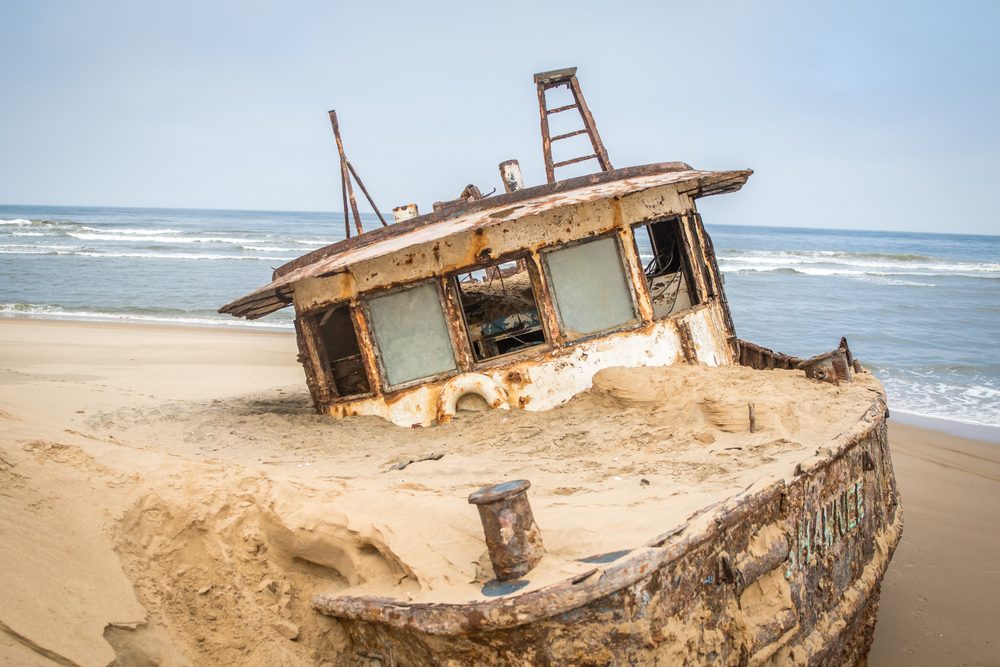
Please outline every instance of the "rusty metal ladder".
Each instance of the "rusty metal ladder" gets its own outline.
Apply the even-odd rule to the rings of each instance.
[[[541,124],[542,142],[548,184],[555,182],[555,169],[593,159],[598,160],[602,171],[608,171],[612,169],[610,161],[582,92],[576,76],[576,67],[562,69],[534,74],[537,91]],[[553,142],[567,139],[584,134],[588,134],[594,153],[554,163],[551,148]],[[583,122],[584,128],[551,137],[548,117],[553,114],[564,112],[577,108]],[[546,102],[546,90],[566,85],[571,92],[574,103],[549,109]]]

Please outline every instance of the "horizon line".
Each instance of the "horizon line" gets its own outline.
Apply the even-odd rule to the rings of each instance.
[[[203,207],[173,207],[96,205],[42,204],[20,204],[0,203],[0,207],[46,208],[107,209],[135,210],[184,211],[203,211],[249,213],[306,213],[344,217],[345,211],[328,211],[301,209],[270,209]],[[742,223],[721,223],[705,221],[706,225],[726,227],[749,227],[800,230],[851,231],[857,232],[948,236],[967,236],[997,238],[1000,234],[964,232],[904,231],[875,228],[864,229],[853,227],[805,227],[793,225]],[[375,212],[361,212],[362,217],[367,215],[377,219]],[[382,211],[382,215],[391,218],[393,214]]]

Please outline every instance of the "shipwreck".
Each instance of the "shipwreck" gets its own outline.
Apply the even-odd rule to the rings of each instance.
[[[220,312],[253,319],[293,305],[300,360],[316,411],[336,418],[371,414],[405,427],[431,427],[449,422],[461,408],[544,412],[589,389],[597,372],[610,368],[666,367],[678,364],[791,371],[834,387],[848,386],[864,370],[843,339],[836,349],[807,360],[775,352],[737,337],[712,243],[696,207],[699,198],[741,190],[752,170],[702,171],[677,161],[614,169],[572,68],[535,74],[547,183],[527,187],[515,159],[499,163],[503,194],[484,195],[474,184],[422,216],[414,203],[394,209],[395,222],[367,232],[362,228],[352,181],[379,212],[344,150],[335,112],[329,112],[340,154],[346,238],[278,267],[269,284],[224,306]],[[718,498],[676,525],[649,525],[647,536],[623,535],[621,550],[581,555],[571,576],[533,580],[533,569],[545,558],[544,539],[527,501],[527,479],[481,488],[468,499],[479,509],[494,576],[471,597],[466,590],[429,601],[359,594],[318,596],[313,607],[344,624],[357,650],[351,660],[376,664],[700,664],[863,664],[873,637],[881,579],[901,534],[903,521],[887,442],[885,397],[879,386],[852,427],[802,456],[783,474]],[[556,162],[552,145],[575,137],[586,140],[590,153]],[[549,122],[557,114],[578,115],[583,127],[555,135]],[[596,173],[559,180],[556,171],[588,160],[598,165]],[[751,588],[771,602],[766,614],[748,614]],[[754,403],[746,405],[747,434],[757,427]],[[548,92],[559,87],[569,103],[553,106]]]

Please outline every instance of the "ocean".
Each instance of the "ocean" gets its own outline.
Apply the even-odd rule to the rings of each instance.
[[[739,337],[797,356],[810,356],[833,348],[844,334],[854,353],[885,382],[892,411],[964,423],[1000,427],[1000,236],[982,236],[714,225],[709,223]],[[291,329],[291,308],[252,323],[216,313],[218,307],[268,282],[273,268],[306,252],[343,238],[343,215],[336,213],[20,206],[0,205],[0,316],[98,320]],[[366,227],[378,226],[377,218],[367,216]]]

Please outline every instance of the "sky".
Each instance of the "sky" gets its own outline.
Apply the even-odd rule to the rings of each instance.
[[[341,210],[338,158],[326,111],[337,109],[347,153],[383,212],[413,201],[425,212],[473,182],[484,192],[501,187],[497,163],[516,157],[529,185],[545,182],[532,73],[574,65],[614,167],[679,160],[701,169],[753,169],[755,173],[741,193],[703,199],[698,206],[709,223],[999,234],[1000,222],[994,203],[1000,155],[1000,3],[992,2],[571,2],[438,3],[201,1],[195,2],[0,0],[0,204],[29,204],[336,211]]]

